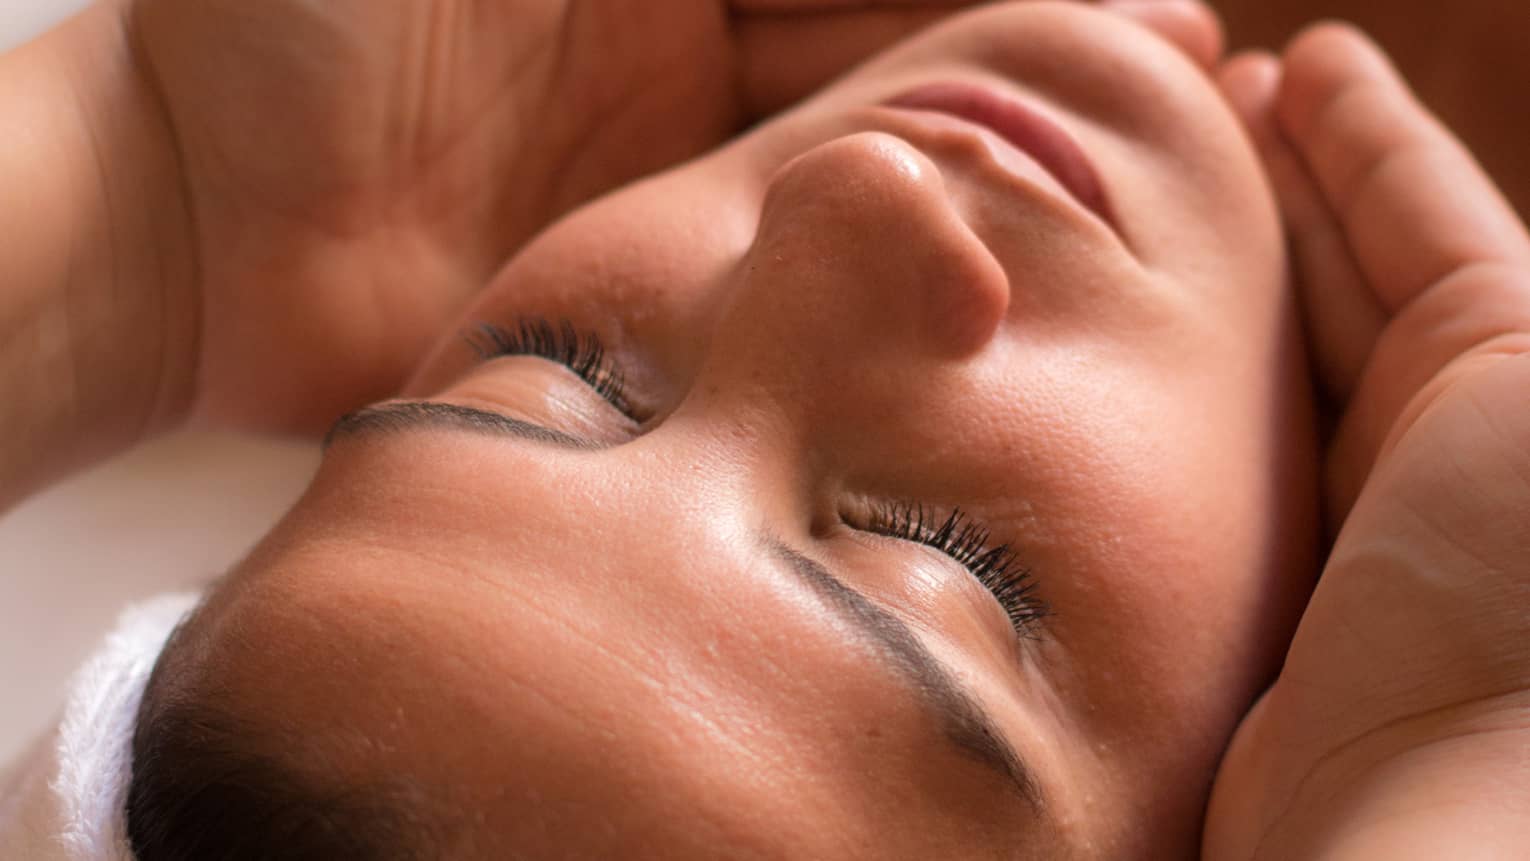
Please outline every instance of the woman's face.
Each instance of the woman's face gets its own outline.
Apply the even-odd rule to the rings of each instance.
[[[1089,6],[1035,2],[964,15],[886,54],[796,110],[706,157],[587,205],[541,235],[507,266],[410,386],[415,406],[383,405],[339,424],[311,491],[221,589],[195,628],[198,661],[247,712],[302,731],[327,768],[359,779],[401,772],[464,818],[485,857],[1187,857],[1195,851],[1202,806],[1224,741],[1278,661],[1313,576],[1312,445],[1304,368],[1286,294],[1278,222],[1253,156],[1212,86],[1179,50],[1145,29]],[[1090,167],[1073,158],[1037,115],[1066,131]]]

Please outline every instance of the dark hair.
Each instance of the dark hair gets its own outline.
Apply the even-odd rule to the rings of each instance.
[[[405,861],[425,857],[414,799],[394,786],[347,786],[342,778],[315,779],[312,761],[303,770],[304,738],[281,739],[272,730],[234,714],[187,686],[161,678],[179,637],[179,630],[151,675],[133,737],[131,781],[126,801],[127,835],[137,861],[334,861],[338,859]]]

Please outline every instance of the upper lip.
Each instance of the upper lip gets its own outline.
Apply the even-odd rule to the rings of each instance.
[[[1032,158],[1080,204],[1112,226],[1113,220],[1103,186],[1092,163],[1072,135],[1041,111],[1010,95],[979,84],[960,82],[941,82],[919,86],[885,102],[890,107],[940,112],[985,127],[1014,147]]]

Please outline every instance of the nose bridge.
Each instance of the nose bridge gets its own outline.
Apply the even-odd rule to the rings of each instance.
[[[990,341],[1009,307],[1009,283],[1003,268],[956,211],[937,166],[907,142],[884,133],[862,133],[841,138],[808,151],[779,169],[768,188],[754,242],[730,276],[728,304],[715,325],[708,349],[682,404],[665,419],[667,434],[655,435],[654,443],[688,427],[710,442],[693,450],[702,458],[716,458],[710,474],[733,476],[741,500],[754,509],[810,506],[815,477],[834,467],[822,458],[862,439],[906,390],[906,380],[932,367],[931,362],[964,357]]]
[[[937,166],[905,141],[883,133],[861,133],[824,144],[796,158],[778,171],[767,193],[755,242],[739,267],[731,322],[719,331],[739,343],[759,342],[776,353],[776,362],[795,356],[808,372],[829,358],[865,360],[884,350],[956,357],[973,351],[989,340],[1008,307],[1009,289],[1004,271],[953,206]]]

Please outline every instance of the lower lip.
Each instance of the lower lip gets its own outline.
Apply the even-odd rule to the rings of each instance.
[[[981,86],[958,83],[938,83],[920,87],[888,101],[888,106],[941,112],[985,127],[1034,159],[1064,187],[1079,203],[1093,212],[1108,224],[1112,222],[1102,186],[1093,167],[1075,140],[1053,121],[1015,99]]]

